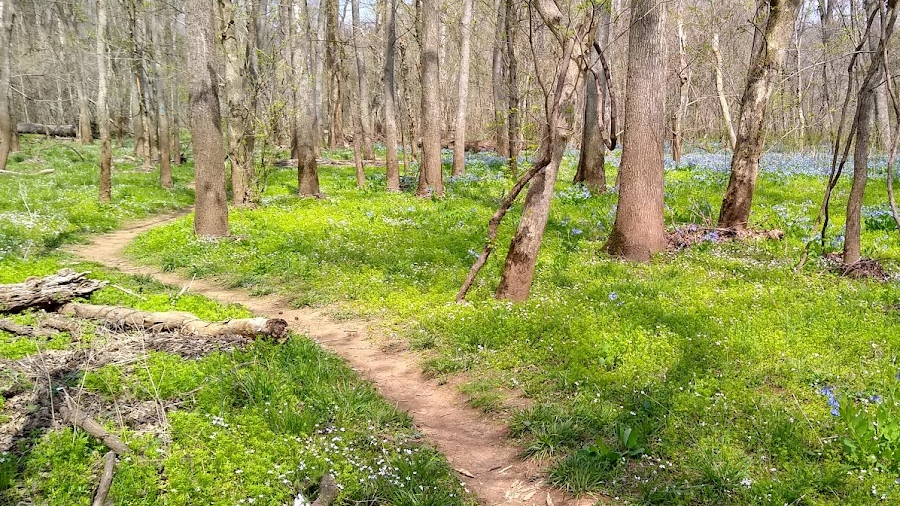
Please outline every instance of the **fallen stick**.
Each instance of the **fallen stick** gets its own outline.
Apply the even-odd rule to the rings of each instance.
[[[19,325],[7,319],[0,319],[0,330],[21,336],[40,337],[50,337],[57,334],[57,332],[29,326]]]
[[[116,453],[113,451],[108,451],[104,457],[104,469],[93,501],[91,506],[104,506],[113,480],[116,462]]]
[[[72,398],[66,392],[65,397],[65,405],[60,408],[60,414],[66,422],[80,428],[92,436],[100,440],[109,448],[117,454],[121,455],[133,453],[132,451],[119,437],[106,431],[98,422],[81,411],[77,406]]]
[[[73,269],[62,269],[55,274],[41,278],[30,278],[22,283],[0,285],[0,313],[17,313],[29,308],[54,309],[68,302],[77,297],[85,297],[107,285],[104,281],[89,280],[85,277],[89,272],[76,273]]]
[[[35,172],[23,172],[7,170],[0,170],[0,175],[23,176],[27,176],[49,174],[56,172],[54,169],[45,169]]]
[[[207,322],[190,313],[177,311],[165,312],[156,312],[142,311],[120,306],[97,305],[81,303],[68,303],[59,309],[60,313],[72,315],[83,318],[103,321],[115,327],[160,332],[173,332],[187,335],[208,337],[233,336],[255,337],[260,334],[282,339],[287,333],[287,322],[281,318],[269,319],[261,317],[229,320],[221,322]]]

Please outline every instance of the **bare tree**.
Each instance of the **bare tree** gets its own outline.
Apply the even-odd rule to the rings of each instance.
[[[452,175],[457,176],[462,175],[465,171],[465,146],[467,130],[468,101],[471,46],[471,35],[474,0],[463,0],[463,9],[460,23],[461,31],[460,60],[460,66],[458,82],[458,95],[457,111],[454,131],[455,135],[452,170]]]
[[[730,150],[734,150],[737,140],[730,109],[725,92],[724,86],[723,67],[723,59],[719,45],[719,32],[713,33],[711,48],[715,58],[715,85],[724,127],[725,127],[728,137]]]
[[[667,248],[667,240],[664,225],[663,174],[663,150],[665,134],[666,32],[666,6],[654,0],[631,0],[632,20],[629,36],[629,43],[625,116],[625,139],[618,178],[619,196],[615,222],[609,238],[604,247],[610,254],[633,260],[648,261],[652,255]]]
[[[747,227],[763,147],[765,123],[769,102],[788,50],[798,12],[803,0],[767,0],[768,16],[765,29],[756,39],[748,73],[748,77],[742,100],[735,147],[731,165],[731,175],[721,208],[718,223],[721,228],[743,229]]]
[[[11,52],[12,32],[15,13],[11,0],[0,0],[0,170],[5,170],[11,149],[13,124],[11,119],[10,102]]]
[[[359,123],[361,127],[360,133],[362,134],[361,145],[363,156],[368,159],[374,159],[374,153],[372,143],[372,126],[369,91],[366,75],[366,69],[361,36],[361,20],[359,0],[352,0],[352,13],[353,23],[352,27],[354,54],[356,58],[358,91],[359,96],[358,107]]]
[[[342,43],[339,31],[338,0],[323,0],[320,15],[325,17],[325,67],[324,71],[328,78],[328,95],[329,119],[328,124],[329,148],[344,147],[345,141],[343,130],[342,93],[343,59],[341,55],[342,49]]]
[[[297,0],[299,4],[299,11],[295,12],[294,19],[303,42],[302,50],[294,55],[294,71],[297,75],[297,103],[299,119],[297,133],[298,183],[298,191],[301,196],[318,196],[320,193],[316,155],[318,123],[318,113],[314,99],[314,94],[317,76],[315,72],[314,49],[315,41],[311,30],[310,15],[307,0]]]
[[[171,164],[171,144],[169,140],[169,124],[163,73],[160,62],[163,58],[163,52],[160,24],[163,15],[150,16],[150,28],[154,51],[153,65],[158,133],[159,166],[161,187],[169,189],[173,187]]]
[[[688,96],[685,89],[689,82],[690,70],[687,62],[686,51],[686,38],[683,15],[684,0],[678,0],[676,11],[677,15],[676,24],[677,28],[678,60],[676,91],[672,117],[672,157],[676,166],[680,166],[683,148],[683,135],[682,126],[688,103]]]
[[[96,53],[98,69],[98,83],[97,106],[101,147],[100,151],[99,198],[100,202],[109,202],[111,198],[111,174],[112,158],[109,127],[109,112],[107,102],[108,45],[107,40],[107,0],[97,0],[97,34]]]
[[[496,13],[495,36],[492,58],[492,77],[495,140],[497,152],[501,156],[509,156],[508,131],[506,124],[506,116],[508,109],[506,94],[509,87],[505,84],[503,54],[506,41],[506,0],[495,0],[494,9]]]
[[[386,187],[388,191],[396,192],[400,190],[399,175],[399,164],[397,146],[399,136],[397,122],[398,113],[395,80],[395,60],[397,39],[396,24],[397,0],[385,0],[385,49],[383,82],[384,88],[384,120],[386,159]]]
[[[422,89],[421,98],[422,116],[421,120],[423,153],[421,162],[417,195],[422,196],[434,195],[443,196],[444,192],[442,176],[440,125],[441,118],[440,111],[439,37],[440,15],[439,0],[422,0],[419,4],[421,9],[421,77]]]
[[[186,0],[185,8],[188,42],[187,61],[189,73],[190,123],[195,163],[195,184],[196,188],[194,230],[199,237],[223,237],[229,234],[227,199],[225,184],[225,163],[219,107],[218,78],[215,66],[215,44],[213,20],[213,0]]]
[[[602,136],[602,125],[603,119],[600,115],[605,98],[599,90],[606,86],[605,79],[598,51],[592,49],[591,55],[592,67],[585,70],[584,75],[585,102],[584,107],[583,126],[580,155],[576,172],[573,183],[583,183],[592,191],[601,193],[606,191],[605,158],[605,145]],[[599,18],[595,34],[595,41],[602,47],[606,47],[609,39],[611,22],[611,1],[594,6],[595,13]],[[597,82],[595,75],[600,76],[601,82]]]

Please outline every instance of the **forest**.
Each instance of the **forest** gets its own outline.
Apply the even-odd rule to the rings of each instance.
[[[818,506],[900,504],[900,213],[897,202],[900,172],[900,0],[0,0],[0,505],[575,506],[619,505]]]

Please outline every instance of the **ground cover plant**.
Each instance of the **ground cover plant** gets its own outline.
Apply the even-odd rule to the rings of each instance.
[[[193,238],[190,217],[142,235],[130,249],[135,258],[192,276],[210,276],[255,292],[285,294],[300,306],[334,304],[339,315],[378,315],[424,354],[429,372],[439,375],[461,374],[473,404],[506,417],[528,455],[546,462],[552,483],[577,493],[594,492],[645,504],[863,504],[897,501],[896,402],[900,324],[900,286],[895,275],[887,281],[846,279],[833,272],[827,249],[839,247],[848,183],[843,181],[835,194],[830,238],[799,273],[794,270],[821,200],[827,163],[824,156],[766,153],[752,216],[754,228],[784,230],[784,240],[726,241],[713,226],[727,176],[727,154],[694,154],[666,172],[666,224],[671,229],[690,225],[703,230],[703,240],[688,249],[664,253],[645,265],[611,259],[600,250],[614,220],[616,189],[597,195],[570,183],[573,157],[569,155],[559,182],[530,300],[517,305],[490,298],[518,211],[515,207],[501,231],[497,255],[489,262],[465,305],[450,302],[482,244],[486,222],[510,183],[503,160],[489,154],[469,155],[466,176],[448,179],[446,198],[433,200],[384,193],[381,171],[370,169],[366,188],[356,189],[351,168],[322,169],[323,200],[297,198],[293,172],[272,173],[260,208],[231,213],[233,241],[208,242]],[[896,274],[900,252],[895,231],[885,224],[884,168],[875,166],[865,199],[864,255],[875,257]],[[873,419],[884,426],[872,434],[865,432]],[[612,156],[607,175],[614,181],[616,156]],[[874,446],[861,444],[868,436],[879,439]]]
[[[80,324],[78,332],[63,332],[48,338],[24,337],[0,330],[0,427],[12,419],[14,394],[36,388],[26,379],[14,374],[14,363],[47,361],[65,354],[78,355],[86,366],[53,382],[55,392],[68,391],[134,450],[136,455],[119,457],[109,499],[116,505],[289,504],[300,494],[315,499],[321,476],[330,472],[340,488],[334,504],[455,505],[472,503],[442,455],[424,444],[407,415],[387,403],[340,360],[301,335],[293,335],[284,343],[263,340],[187,354],[159,351],[102,361],[103,352],[127,335],[89,322]],[[168,192],[161,190],[152,174],[131,171],[127,164],[114,179],[113,205],[94,205],[96,185],[96,149],[77,146],[86,159],[84,163],[57,162],[53,174],[0,179],[0,193],[24,192],[41,198],[18,201],[34,215],[34,222],[2,221],[9,247],[0,259],[0,284],[20,282],[28,277],[49,275],[64,267],[92,271],[91,276],[113,284],[91,295],[90,302],[157,311],[187,311],[209,321],[250,316],[245,307],[221,303],[157,283],[146,276],[130,276],[90,263],[81,263],[54,248],[57,244],[80,239],[84,232],[111,229],[126,219],[191,202],[192,192],[184,187]],[[14,445],[0,453],[0,504],[74,505],[91,503],[107,447],[84,432],[51,420],[49,404],[45,422],[14,438]],[[31,325],[44,316],[32,310],[6,317],[19,325]],[[69,151],[49,144],[36,143],[24,146],[27,153]],[[67,235],[42,225],[48,215],[66,225]],[[189,183],[190,167],[176,168],[176,182]],[[12,213],[21,212],[16,203],[4,201]]]

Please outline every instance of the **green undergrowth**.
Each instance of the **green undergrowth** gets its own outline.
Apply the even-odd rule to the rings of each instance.
[[[164,430],[154,410],[149,417],[157,429],[123,428],[115,417],[105,423],[144,458],[120,457],[110,496],[114,505],[290,504],[298,493],[314,499],[321,475],[331,472],[342,490],[334,504],[439,505],[469,504],[466,493],[441,455],[421,442],[407,415],[382,400],[369,383],[362,382],[342,361],[301,335],[292,335],[284,345],[260,339],[243,351],[212,353],[196,360],[169,353],[151,352],[136,361],[117,362],[64,379],[70,389],[81,387],[126,417],[136,406],[158,403],[168,406]],[[73,505],[90,503],[102,466],[103,444],[80,431],[66,428],[38,431],[21,440],[16,451],[0,456],[0,504]],[[7,283],[54,272],[63,267],[92,271],[92,277],[109,281],[111,285],[92,295],[89,302],[160,311],[189,311],[205,319],[216,320],[251,316],[246,309],[235,304],[223,305],[140,276],[128,276],[93,264],[75,263],[63,256],[49,255],[33,260],[0,260],[0,282]],[[91,324],[86,324],[77,338],[64,333],[50,340],[21,338],[0,330],[0,358],[9,361],[51,350],[94,350],[107,337]],[[39,318],[34,312],[12,316],[17,323],[31,324]]]
[[[476,407],[505,415],[526,454],[547,464],[551,482],[576,493],[594,492],[641,504],[854,504],[900,501],[897,470],[853,457],[843,443],[848,429],[842,417],[832,416],[823,386],[842,392],[860,409],[869,409],[866,399],[896,388],[900,345],[900,288],[896,276],[887,282],[850,280],[834,274],[818,248],[802,272],[794,272],[820,202],[824,178],[792,169],[761,174],[752,216],[754,228],[785,230],[784,241],[720,242],[712,229],[698,246],[659,255],[649,264],[633,264],[610,258],[600,249],[612,226],[617,195],[613,192],[595,195],[571,184],[574,158],[568,156],[560,178],[530,300],[518,305],[491,298],[521,206],[514,206],[501,229],[496,249],[464,305],[451,302],[481,246],[488,220],[511,181],[497,157],[471,156],[468,176],[448,183],[447,198],[432,200],[385,192],[381,171],[368,169],[369,186],[357,190],[351,168],[322,169],[323,200],[297,198],[294,171],[273,172],[261,208],[231,212],[232,240],[212,242],[193,239],[191,216],[144,234],[129,249],[136,259],[190,276],[213,277],[256,293],[279,293],[300,306],[334,306],[336,315],[378,315],[420,350],[428,370],[437,375],[463,374],[463,389]],[[666,172],[666,224],[671,229],[688,224],[712,228],[728,175],[695,165]],[[872,178],[864,209],[863,251],[896,272],[900,255],[896,232],[884,224],[885,181]],[[839,236],[850,181],[844,178],[833,199],[831,236]],[[840,247],[840,239],[828,238],[826,249]]]
[[[146,171],[130,155],[132,150],[117,146],[113,151],[112,198],[109,204],[98,203],[99,144],[82,145],[73,141],[46,141],[40,136],[21,136],[21,151],[10,155],[7,170],[26,175],[0,175],[0,257],[37,255],[67,243],[76,242],[83,234],[109,231],[124,220],[143,217],[156,212],[184,207],[193,203],[193,191],[186,186],[192,180],[192,165],[173,166],[174,190],[160,188],[158,170]],[[37,174],[51,168],[53,173]]]

